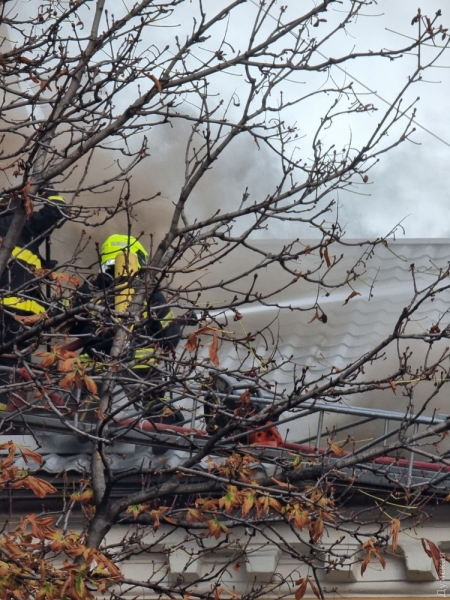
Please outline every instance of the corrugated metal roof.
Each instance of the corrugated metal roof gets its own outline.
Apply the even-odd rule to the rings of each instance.
[[[301,311],[312,306],[316,298],[316,289],[301,278],[288,289],[277,295],[277,303],[284,308],[253,306],[238,308],[244,319],[236,323],[232,319],[227,322],[227,330],[233,329],[239,335],[244,327],[247,332],[256,332],[278,317],[271,329],[280,338],[280,349],[284,356],[292,355],[296,364],[309,367],[318,376],[326,372],[331,365],[340,368],[357,359],[365,352],[376,346],[393,328],[404,307],[411,301],[414,291],[410,265],[415,264],[416,282],[418,286],[430,284],[441,266],[446,268],[450,259],[450,243],[443,240],[411,240],[391,242],[388,248],[381,244],[375,248],[373,257],[358,268],[360,276],[348,286],[341,289],[318,292],[318,301],[328,318],[326,324],[318,320],[309,323],[314,313]],[[409,326],[410,331],[422,332],[433,324],[441,314],[445,314],[450,300],[450,291],[437,297],[434,302],[425,303],[418,310],[414,321]],[[340,275],[351,268],[361,255],[361,247],[343,247],[332,245],[329,251],[330,259],[343,255],[342,261],[336,269]],[[257,282],[262,294],[268,286],[275,289],[293,277],[281,272],[277,264],[267,269],[262,281]],[[313,252],[297,266],[298,271],[304,272],[317,266],[321,260],[318,252]],[[291,371],[285,369],[281,372],[272,377],[290,388],[292,384]],[[279,240],[258,243],[266,251],[276,253],[281,244]],[[272,350],[260,343],[255,350],[263,357],[270,357]],[[221,357],[223,366],[234,367],[233,352]],[[360,294],[343,305],[353,289]],[[339,278],[331,272],[327,280],[332,285]],[[450,324],[450,316],[444,317],[443,326]],[[322,269],[317,277],[321,277],[326,269]],[[245,262],[239,268],[243,269],[248,266]],[[314,243],[305,241],[305,246]],[[252,263],[249,255],[247,262]]]
[[[399,316],[415,295],[411,267],[413,263],[417,289],[421,289],[433,282],[440,268],[447,269],[450,256],[450,243],[446,240],[408,240],[390,242],[388,247],[382,244],[376,247],[370,260],[362,257],[362,248],[356,244],[350,247],[333,244],[329,249],[330,260],[341,259],[335,273],[326,274],[326,264],[317,274],[318,279],[324,277],[330,285],[338,280],[338,275],[350,270],[361,259],[356,271],[359,276],[349,286],[334,290],[321,288],[317,297],[320,306],[327,316],[327,322],[310,321],[315,312],[302,310],[312,306],[315,300],[315,289],[301,278],[277,297],[279,307],[253,306],[238,308],[243,317],[241,321],[234,322],[231,313],[216,313],[219,320],[226,321],[226,328],[241,336],[244,331],[254,333],[272,321],[273,338],[278,338],[280,357],[292,356],[292,362],[266,376],[282,390],[291,391],[295,372],[300,373],[302,367],[309,367],[309,381],[328,375],[333,366],[340,369],[350,364],[375,347],[392,332]],[[426,332],[441,316],[440,329],[449,325],[450,290],[419,306],[406,331],[411,334]],[[357,406],[389,410],[406,411],[409,400],[399,391],[395,394],[389,389],[385,391],[378,390],[346,398],[341,401],[342,406]],[[389,377],[398,361],[396,344],[384,351],[382,358],[373,364],[365,366],[365,375],[359,376],[359,381]],[[399,343],[400,352],[408,348],[414,352],[410,360],[412,371],[424,363],[426,350],[431,350],[428,359],[437,358],[447,345],[446,339],[434,344],[433,349],[412,339]],[[318,416],[314,415],[280,427],[283,437],[295,440],[316,435]],[[292,279],[292,275],[284,273],[276,263],[265,269],[258,283],[260,293],[282,286]],[[264,342],[271,337],[266,334],[265,340],[261,338],[252,344],[260,360],[256,360],[250,352],[244,363],[246,368],[259,364],[273,355],[273,344],[266,348]],[[384,424],[381,420],[349,431],[358,440],[367,440],[383,431]],[[426,397],[434,390],[434,381],[418,383],[414,391],[413,410],[418,411]],[[427,404],[426,415],[449,412],[447,396],[445,389]],[[322,262],[318,251],[313,251],[296,265],[297,271],[314,270]],[[324,427],[352,425],[355,417],[342,415],[325,416]],[[233,353],[221,351],[221,368],[235,369],[238,365]],[[268,240],[258,244],[266,252],[278,253],[283,244],[282,240]],[[240,269],[249,268],[253,259],[249,254],[243,258]],[[345,303],[353,289],[359,294]],[[301,242],[305,246],[313,246],[314,240]],[[224,271],[229,272],[231,264],[224,264]],[[240,350],[240,358],[245,359],[245,352]],[[345,439],[347,434],[343,434],[336,439]]]

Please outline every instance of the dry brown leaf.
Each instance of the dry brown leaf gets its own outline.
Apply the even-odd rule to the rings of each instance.
[[[337,456],[338,457],[342,457],[346,455],[346,452],[339,446],[338,445],[333,443],[329,440],[328,439],[328,444],[331,452]]]
[[[214,600],[219,600],[221,595],[224,591],[226,591],[225,589],[220,587],[221,588],[216,588],[214,594]]]
[[[216,331],[215,330],[212,332],[213,340],[209,348],[209,357],[212,363],[216,366],[218,366],[220,362],[219,359],[217,349],[218,351],[218,336]]]
[[[323,533],[324,527],[323,519],[319,516],[314,523],[313,526],[311,535],[313,542],[317,542],[321,537]]]
[[[374,553],[377,558],[384,569],[385,569],[386,565],[386,562],[384,558],[380,555],[378,551],[375,551]]]
[[[55,82],[57,83],[59,78],[62,76],[67,74],[67,70],[65,69],[62,70],[57,72],[54,77],[55,78]]]
[[[198,509],[191,508],[187,510],[186,519],[187,523],[198,522],[202,522],[203,520],[201,511]]]
[[[72,358],[77,358],[77,356],[76,352],[74,352],[67,350],[63,347],[56,347],[55,350],[56,351],[60,359],[64,361],[65,360]]]
[[[90,393],[96,395],[98,391],[97,385],[94,380],[90,377],[86,375],[85,374],[83,378],[86,385],[86,387]]]
[[[361,576],[365,572],[366,568],[370,561],[373,554],[376,557],[385,570],[386,565],[386,561],[380,554],[376,546],[376,541],[372,538],[368,540],[363,544],[363,550],[367,551],[367,555],[362,564],[361,569]]]
[[[36,496],[40,498],[44,498],[48,494],[57,492],[56,488],[48,482],[46,481],[30,475],[25,478],[15,482],[11,484],[11,488],[16,489],[22,489],[20,488],[30,489]]]
[[[21,453],[25,463],[27,464],[29,459],[31,460],[40,466],[43,464],[43,456],[25,447],[20,445],[21,446],[18,446],[20,453]]]
[[[210,536],[216,538],[214,539],[219,539],[222,533],[229,535],[229,529],[215,517],[207,522],[208,527]]]
[[[242,407],[247,408],[251,401],[251,396],[250,392],[247,388],[239,397],[237,401],[237,404]]]
[[[72,372],[72,373],[67,374],[64,378],[59,381],[59,385],[64,389],[69,389],[73,386],[75,379],[76,372]]]
[[[75,275],[70,277],[69,282],[70,283],[76,287],[79,287],[81,284],[81,279],[77,276]]]
[[[304,596],[306,592],[308,582],[308,578],[302,578],[297,581],[296,584],[299,584],[300,587],[296,590],[295,595],[295,600],[301,600]]]
[[[40,89],[42,90],[49,89],[47,90],[52,91],[51,85],[50,85],[48,81],[40,81]]]
[[[361,566],[361,575],[363,575],[371,559],[371,552],[368,552]]]
[[[185,347],[189,352],[193,352],[196,350],[199,336],[206,332],[211,331],[211,327],[203,327],[198,330],[191,333],[188,337],[187,343],[186,343]]]
[[[47,355],[38,365],[44,368],[47,368],[51,366],[56,363],[58,359],[56,355],[52,353],[48,353],[48,357]]]
[[[2,468],[5,469],[9,468],[12,464],[13,464],[16,451],[16,445],[12,443],[8,446],[9,450],[9,453],[5,460],[2,463]],[[2,445],[2,449],[5,446],[7,445]]]
[[[157,77],[152,74],[145,73],[146,76],[153,81],[159,93],[163,92],[162,91],[162,87],[160,82]]]
[[[399,520],[395,518],[391,520],[390,535],[392,539],[392,547],[394,552],[396,552],[398,541],[398,535],[400,530],[400,526],[401,524]]]
[[[250,510],[254,507],[257,497],[256,498],[256,493],[251,490],[246,490],[242,495],[243,500],[242,507],[242,516],[245,517],[249,514]]]
[[[424,549],[426,553],[432,560],[437,574],[439,579],[442,580],[444,575],[443,572],[443,560],[449,560],[437,547],[433,542],[425,538],[422,538],[421,541]]]
[[[348,297],[346,299],[343,305],[343,306],[347,305],[350,300],[356,296],[360,296],[361,294],[355,291],[352,291]]]
[[[319,591],[317,587],[311,579],[309,579],[309,583],[316,597],[320,599],[321,597]]]
[[[297,528],[301,530],[306,526],[309,526],[310,522],[309,516],[309,512],[303,509],[301,505],[297,503],[293,506],[291,511],[287,515],[289,522],[293,518],[294,523]]]
[[[205,333],[209,332],[213,332],[213,336],[217,334],[214,329],[208,326],[201,328],[198,330],[191,333],[188,337],[187,343],[186,343],[185,347],[188,352],[193,352],[196,350],[199,336]],[[210,351],[211,353],[211,348]],[[211,354],[210,357],[211,359]]]
[[[38,313],[40,314],[35,314],[27,316],[18,315],[14,315],[14,319],[21,322],[24,325],[31,325],[36,323],[44,319],[48,316],[47,313]]]
[[[308,323],[309,324],[313,322],[317,319],[319,319],[319,315],[317,311],[316,311],[315,315],[313,317]]]
[[[28,220],[32,215],[33,213],[33,203],[30,197],[28,196],[27,196],[24,201],[25,214]]]
[[[74,370],[75,369],[75,365],[76,357],[74,358],[68,358],[62,361],[57,369],[61,372],[70,372]]]
[[[25,185],[21,191],[25,212],[27,219],[33,214],[33,203],[31,199],[28,195],[31,187],[31,181],[28,181]]]
[[[187,343],[185,344],[185,348],[188,352],[192,352],[191,353],[195,351],[197,346],[197,341],[198,337],[197,332],[191,332],[188,337]]]
[[[290,486],[290,484],[285,482],[283,482],[274,478],[275,477],[271,477],[271,480],[277,484],[279,486],[285,488],[289,488]]]

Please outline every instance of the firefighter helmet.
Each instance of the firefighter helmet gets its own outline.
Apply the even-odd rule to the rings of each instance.
[[[101,266],[101,271],[106,272],[108,268],[114,265],[119,254],[122,256],[135,255],[140,268],[147,264],[148,257],[148,253],[140,242],[132,236],[120,234],[113,234],[106,239],[102,245],[100,252]]]

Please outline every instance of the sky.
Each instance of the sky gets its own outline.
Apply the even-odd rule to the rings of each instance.
[[[406,142],[383,157],[379,164],[370,172],[370,181],[365,192],[371,194],[364,197],[341,195],[341,218],[350,237],[364,237],[368,235],[383,235],[398,223],[402,223],[407,237],[448,237],[450,233],[450,223],[448,218],[449,196],[448,174],[450,163],[450,120],[448,114],[448,100],[450,92],[450,50],[446,50],[438,63],[424,75],[425,81],[416,86],[412,95],[421,97],[417,104],[416,131],[413,137],[414,143]],[[392,47],[407,35],[413,36],[417,29],[409,24],[416,13],[418,4],[405,0],[379,0],[372,13],[381,15],[374,21],[375,17],[367,17],[358,23],[361,28],[355,44],[368,40],[368,46],[375,41],[372,33],[388,47]],[[408,68],[414,67],[416,57],[394,65],[380,61],[372,70],[355,61],[346,67],[349,77],[353,76],[389,102],[394,96],[396,91],[408,77]],[[426,0],[419,3],[423,13],[433,16],[440,7],[443,11],[442,23],[444,27],[450,27],[450,6],[443,1]],[[382,106],[380,99],[374,98],[373,102]],[[430,130],[425,132],[420,126]],[[442,139],[438,140],[432,133]]]
[[[354,193],[340,193],[337,197],[340,219],[348,236],[354,238],[384,236],[399,224],[396,235],[417,238],[447,238],[450,233],[450,223],[447,214],[449,204],[448,175],[450,164],[450,120],[448,116],[448,99],[450,95],[450,49],[444,51],[441,57],[424,75],[422,81],[411,88],[406,95],[405,102],[416,102],[415,132],[411,140],[381,156],[380,162],[369,172],[369,182]],[[324,138],[329,144],[347,142],[350,136],[355,144],[361,143],[377,123],[382,111],[395,97],[417,65],[417,54],[402,56],[401,60],[391,62],[381,59],[370,61],[350,61],[343,66],[332,68],[332,77],[342,84],[354,81],[355,90],[364,94],[364,102],[372,103],[379,109],[376,113],[364,115],[357,120],[345,120]],[[417,25],[410,25],[418,7],[409,0],[377,0],[358,19],[347,32],[334,37],[323,49],[324,56],[335,56],[347,51],[369,51],[384,47],[388,49],[406,44],[417,34]],[[261,161],[259,170],[239,159],[229,164],[228,173],[232,172],[235,184],[248,185],[255,197],[264,192],[270,180],[273,165],[261,155],[255,161]],[[322,97],[302,107],[293,109],[289,115],[292,122],[296,122],[302,134],[311,135],[327,104],[327,99]],[[439,0],[425,0],[420,3],[422,13],[432,18],[439,9],[443,8],[442,25],[450,28],[450,6]],[[325,82],[310,75],[299,76],[289,90],[286,84],[283,91],[294,96]],[[299,227],[285,224],[272,228],[272,234],[281,237],[291,237],[299,234]],[[421,64],[425,65],[433,57],[442,41],[438,39],[435,44],[422,50]],[[229,176],[224,177],[226,184],[218,176],[213,184],[219,197],[229,183]],[[286,0],[285,20],[299,8],[297,0]],[[319,26],[332,26],[341,15],[334,8],[327,16],[328,22]],[[239,28],[230,40],[239,44]],[[247,8],[249,15],[257,9],[252,1]],[[314,230],[301,230],[302,235],[314,235]],[[224,156],[224,162],[233,161],[234,157]],[[402,128],[407,124],[404,118],[399,124]],[[262,170],[266,176],[261,180]]]
[[[415,121],[416,130],[412,138],[382,156],[380,162],[369,172],[369,181],[355,193],[341,193],[336,197],[341,222],[348,236],[354,238],[384,236],[399,224],[396,235],[417,238],[448,238],[450,231],[450,222],[447,218],[448,196],[448,174],[450,163],[450,121],[447,107],[450,94],[450,50],[445,50],[438,62],[425,72],[422,81],[411,88],[406,95],[405,102],[414,102],[417,110]],[[417,55],[405,55],[399,60],[350,61],[342,67],[334,67],[331,72],[333,78],[342,84],[354,81],[355,89],[364,94],[364,101],[375,105],[379,111],[337,124],[324,138],[325,142],[340,144],[349,140],[361,144],[376,125],[382,111],[395,97],[417,65]],[[417,25],[410,25],[418,7],[409,0],[378,0],[368,7],[347,32],[336,35],[323,49],[324,56],[335,56],[346,51],[365,51],[402,46],[417,34]],[[233,193],[240,197],[247,186],[254,199],[270,193],[271,178],[276,175],[273,160],[255,149],[251,141],[224,155],[220,166],[199,188],[195,197],[201,215],[202,209],[229,201]],[[297,123],[300,133],[306,135],[303,151],[328,103],[326,96],[286,112],[291,122]],[[284,86],[283,91],[293,97],[326,83],[326,76],[300,75]],[[450,28],[450,7],[440,0],[425,0],[420,4],[422,13],[433,17],[439,9],[443,8],[442,25]],[[312,236],[315,232],[310,228],[276,224],[270,232],[279,237]],[[242,47],[246,29],[235,25],[228,28],[228,39],[235,48]],[[239,90],[239,83],[228,76],[218,81],[222,92]],[[443,42],[439,38],[434,45],[422,50],[421,65],[425,64],[436,54],[436,47]],[[327,22],[320,25],[326,32],[342,15],[334,7],[327,15]],[[298,11],[298,0],[285,0],[285,20]],[[241,22],[247,23],[256,10],[256,3],[251,0],[244,9],[246,16]],[[301,9],[306,10],[312,2],[305,2]],[[403,118],[398,125],[403,128],[407,122]],[[186,23],[190,14],[186,4]],[[256,235],[263,237],[267,234],[263,231]]]
[[[380,162],[369,172],[369,182],[355,194],[343,192],[337,197],[340,219],[348,236],[354,238],[376,237],[386,235],[398,224],[396,236],[418,238],[449,238],[450,222],[447,216],[449,204],[450,130],[449,107],[450,85],[450,49],[446,49],[436,63],[423,75],[423,81],[415,85],[406,96],[407,101],[416,101],[415,133],[412,138],[381,157]],[[378,59],[370,62],[354,60],[332,70],[332,77],[341,83],[355,82],[355,89],[365,94],[365,102],[374,104],[380,111],[361,120],[346,123],[337,130],[337,138],[330,138],[330,143],[343,139],[363,140],[376,122],[383,108],[393,100],[417,65],[417,55],[405,56],[394,62]],[[336,56],[344,50],[365,51],[384,47],[389,49],[406,43],[417,34],[417,25],[410,24],[417,11],[417,5],[409,0],[377,0],[372,6],[364,11],[346,35],[336,36],[323,51],[326,56]],[[423,0],[420,4],[421,12],[432,17],[442,8],[441,24],[450,28],[450,5],[440,0]],[[434,45],[422,50],[422,65],[427,64],[442,41],[439,37]],[[281,238],[294,235],[294,227],[285,226],[278,232]],[[288,6],[287,17],[299,5],[293,0],[283,3]],[[300,126],[307,130],[311,114],[305,119],[299,118]],[[339,15],[334,9],[328,19],[330,26]],[[318,115],[326,104],[319,102],[315,108]]]

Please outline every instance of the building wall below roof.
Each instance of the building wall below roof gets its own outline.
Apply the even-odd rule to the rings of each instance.
[[[206,536],[204,530],[197,528],[197,541],[183,530],[163,525],[156,532],[147,527],[132,524],[115,526],[108,534],[105,542],[114,561],[128,580],[144,583],[140,586],[116,585],[113,589],[120,598],[126,599],[152,600],[161,597],[161,588],[185,586],[187,597],[190,589],[198,593],[209,592],[215,587],[223,589],[220,599],[235,598],[259,590],[258,598],[270,599],[281,598],[294,599],[299,579],[313,575],[305,562],[311,557],[307,531],[299,532],[284,525],[276,527],[276,534],[267,529],[252,536],[243,528],[231,530],[229,537],[217,540]],[[330,528],[316,548],[328,556],[327,552],[333,545],[333,556],[339,565],[328,573],[318,570],[318,577],[326,598],[346,598],[354,600],[361,598],[429,598],[450,597],[450,565],[442,563],[444,578],[439,580],[431,560],[424,551],[421,538],[433,541],[442,553],[450,552],[450,534],[446,507],[437,507],[432,519],[423,525],[400,533],[396,553],[390,547],[382,554],[387,563],[385,568],[373,557],[365,572],[361,575],[361,562],[365,554],[355,539],[347,534],[340,544],[334,545],[343,534]],[[82,522],[74,518],[72,529],[80,530]],[[125,546],[129,555],[125,560],[119,556]],[[160,587],[159,591],[150,589],[156,582]],[[315,597],[309,589],[305,597]],[[355,513],[364,507],[353,506]]]

